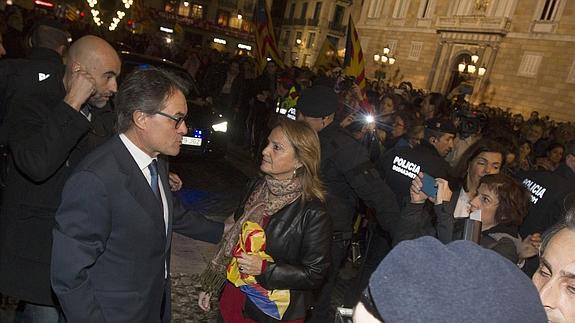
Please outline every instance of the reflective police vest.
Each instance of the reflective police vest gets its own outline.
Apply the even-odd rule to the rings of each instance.
[[[563,200],[567,193],[565,187],[564,179],[552,172],[541,170],[518,173],[518,180],[528,191],[530,195],[530,202],[529,211],[520,228],[520,233],[522,237],[535,233],[542,233],[547,229],[560,220],[562,215],[561,211]]]
[[[278,98],[276,105],[276,114],[284,115],[293,120],[296,120],[297,114],[296,107],[299,96],[295,87],[296,86],[292,86],[288,94],[285,98]]]
[[[385,180],[396,195],[399,206],[402,206],[409,202],[409,191],[412,180],[416,177],[419,172],[424,172],[435,178],[442,178],[448,180],[449,164],[437,153],[436,148],[424,141],[422,144],[412,149],[408,147],[395,149],[390,150],[385,154],[383,164]]]

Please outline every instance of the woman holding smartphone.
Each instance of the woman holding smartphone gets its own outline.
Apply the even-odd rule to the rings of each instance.
[[[528,196],[523,187],[508,176],[498,175],[503,165],[505,153],[499,144],[490,140],[480,140],[466,151],[463,165],[459,165],[459,171],[465,173],[460,183],[453,185],[456,189],[452,192],[447,181],[439,178],[435,179],[437,196],[430,196],[424,193],[429,189],[423,189],[423,173],[414,179],[410,190],[411,202],[403,209],[398,225],[398,234],[394,239],[396,243],[402,240],[411,239],[426,235],[435,236],[445,243],[462,238],[465,219],[472,212],[481,213],[482,227],[482,245],[499,252],[509,259],[515,262],[518,258],[514,239],[518,239],[517,228],[527,213]],[[433,225],[432,218],[432,212],[437,216],[437,221]],[[434,206],[424,204],[426,200],[430,200]]]

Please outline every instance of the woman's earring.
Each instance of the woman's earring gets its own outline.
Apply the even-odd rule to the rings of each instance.
[[[295,168],[293,172],[292,180],[293,178],[294,180],[297,176],[297,168]]]

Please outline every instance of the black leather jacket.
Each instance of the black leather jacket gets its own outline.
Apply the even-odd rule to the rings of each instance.
[[[332,226],[330,218],[319,201],[303,201],[301,197],[271,216],[267,225],[264,229],[266,236],[266,253],[273,258],[274,262],[268,262],[265,271],[255,279],[264,288],[269,290],[276,289],[290,289],[290,304],[282,319],[287,320],[303,319],[309,306],[312,304],[313,290],[318,289],[327,275],[330,264],[330,250],[332,235]],[[276,322],[259,310],[248,299],[243,310],[245,315],[259,322]],[[235,213],[236,220],[242,215],[245,202],[259,181],[255,182],[250,188],[240,206]]]

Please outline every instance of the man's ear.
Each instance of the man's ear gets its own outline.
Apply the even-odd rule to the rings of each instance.
[[[139,110],[133,112],[132,117],[133,123],[136,127],[141,129],[145,129],[147,126],[148,115],[145,113]]]
[[[568,167],[575,173],[575,156],[571,154],[568,154],[565,159],[565,162]]]

